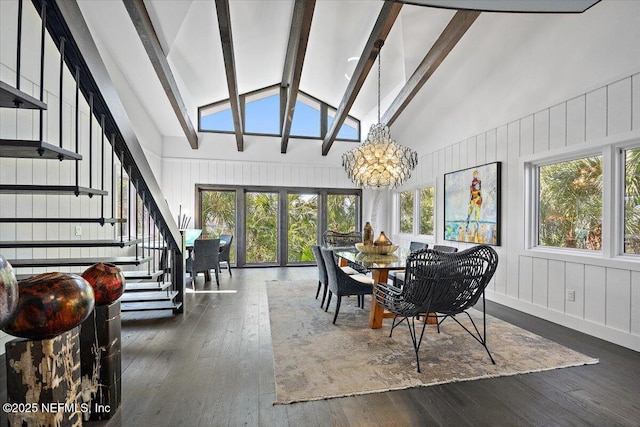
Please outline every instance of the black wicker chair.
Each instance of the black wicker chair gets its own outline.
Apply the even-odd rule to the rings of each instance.
[[[419,250],[411,254],[407,260],[405,283],[401,290],[381,283],[376,286],[375,297],[378,304],[396,315],[391,328],[391,335],[395,327],[406,321],[410,332],[416,356],[417,371],[420,372],[418,352],[427,322],[422,322],[422,331],[416,329],[416,317],[422,313],[433,312],[438,313],[438,332],[441,323],[450,316],[484,347],[493,364],[496,364],[486,344],[486,322],[484,290],[495,272],[498,261],[497,254],[493,248],[485,245],[479,245],[458,253],[445,253],[429,249]],[[467,310],[477,303],[481,296],[483,301],[483,330],[482,335]],[[467,314],[473,326],[474,331],[461,324],[455,316],[462,313]]]
[[[354,295],[358,296],[358,306],[364,309],[364,295],[371,295],[373,290],[373,279],[361,274],[350,275],[344,272],[336,263],[333,250],[321,248],[322,256],[324,260],[327,272],[327,279],[328,297],[325,312],[327,311],[333,294],[337,295],[337,303],[333,323],[335,324],[341,304],[342,296],[350,296]]]
[[[219,255],[219,263],[225,262],[230,276],[232,276],[230,265],[230,254],[231,246],[233,239],[233,235],[220,235],[220,244],[224,244],[220,250]]]

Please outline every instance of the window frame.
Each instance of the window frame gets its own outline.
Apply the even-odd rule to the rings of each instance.
[[[571,262],[587,262],[591,264],[611,267],[630,268],[640,272],[640,254],[624,254],[624,206],[625,164],[624,150],[633,149],[640,149],[640,132],[632,132],[627,134],[601,138],[592,142],[564,147],[544,153],[525,156],[519,159],[519,169],[522,173],[523,205],[523,217],[524,229],[522,253],[534,256]],[[573,248],[537,246],[538,211],[539,209],[537,197],[539,190],[536,176],[537,166],[587,157],[596,155],[602,156],[602,249],[598,251]]]
[[[426,238],[435,241],[435,234],[437,227],[437,185],[431,181],[424,184],[410,189],[395,191],[395,204],[396,217],[394,221],[396,233],[402,237],[414,237],[416,236]],[[433,234],[420,234],[420,191],[427,188],[433,188],[434,193],[433,202]],[[410,233],[401,232],[400,226],[401,214],[401,193],[412,192],[413,194],[413,207],[412,232]]]

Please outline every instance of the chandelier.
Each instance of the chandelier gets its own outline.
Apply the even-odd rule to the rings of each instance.
[[[380,51],[378,57],[378,108],[377,112],[378,123],[371,126],[366,140],[359,146],[344,153],[342,157],[342,164],[349,177],[358,187],[379,189],[383,188],[390,189],[396,188],[410,178],[412,170],[417,166],[417,153],[413,150],[397,143],[391,138],[390,131],[387,125],[381,123],[380,116]],[[378,40],[375,45],[379,50],[382,46],[384,41]]]

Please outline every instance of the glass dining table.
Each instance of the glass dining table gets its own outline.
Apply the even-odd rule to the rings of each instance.
[[[347,247],[330,247],[341,262],[342,266],[351,263],[371,271],[375,285],[379,283],[387,283],[389,272],[393,270],[405,270],[407,256],[412,252],[407,248],[399,248],[391,254],[379,254],[359,252],[355,247],[349,246]],[[382,306],[378,305],[373,294],[371,300],[371,308],[369,318],[369,327],[373,329],[378,329],[382,327],[384,318],[394,317],[394,314],[385,311]]]

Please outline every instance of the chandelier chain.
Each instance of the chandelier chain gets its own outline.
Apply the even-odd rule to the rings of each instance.
[[[379,49],[378,54],[378,68],[377,101],[377,122],[380,123],[381,121],[381,109],[380,105],[381,101],[381,49]]]

